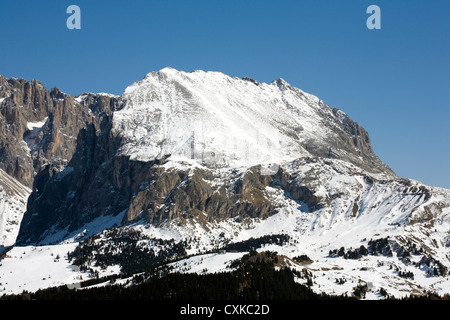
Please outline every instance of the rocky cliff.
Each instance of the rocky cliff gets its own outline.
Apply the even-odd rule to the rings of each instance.
[[[292,200],[303,202],[312,212],[326,205],[326,198],[315,194],[316,190],[304,182],[294,181],[279,164],[301,158],[308,159],[323,158],[344,160],[376,176],[394,178],[395,174],[373,153],[367,132],[340,110],[331,108],[315,97],[291,86],[281,78],[269,85],[243,79],[231,78],[219,73],[192,72],[186,73],[167,68],[157,73],[152,73],[126,89],[122,97],[118,98],[102,95],[84,94],[74,99],[54,89],[48,95],[53,104],[52,112],[45,112],[34,120],[47,119],[36,139],[34,162],[40,161],[26,213],[23,219],[17,243],[22,244],[48,241],[55,232],[62,232],[67,236],[100,216],[116,216],[124,212],[122,223],[126,224],[141,218],[154,226],[176,219],[200,219],[203,223],[226,219],[266,218],[280,211],[267,194],[266,187],[280,187]],[[271,160],[273,171],[267,174],[257,160]],[[58,140],[58,136],[74,136],[76,131],[76,139]],[[68,112],[56,112],[65,106]],[[68,133],[54,135],[55,131]],[[52,143],[45,143],[52,137]]]
[[[62,93],[57,87],[48,91],[40,81],[27,81],[23,79],[7,78],[0,76],[0,168],[26,185],[32,187],[35,174],[40,172],[47,164],[62,169],[72,157],[75,150],[77,137],[80,130],[90,123],[97,124],[99,115],[106,112],[111,113],[117,103],[108,96],[97,96],[90,94],[84,95],[78,102],[73,96]]]
[[[91,127],[95,130],[101,130],[104,117],[110,116],[120,103],[118,98],[112,95],[87,93],[75,98],[71,95],[65,94],[57,88],[47,90],[41,82],[35,80],[29,81],[14,78],[8,79],[0,75],[0,169],[4,170],[7,175],[15,179],[20,183],[34,190],[32,200],[41,187],[43,180],[63,171],[72,158],[77,146],[77,138],[81,130]],[[22,211],[15,224],[19,225],[22,218]],[[18,227],[13,233],[17,235]]]

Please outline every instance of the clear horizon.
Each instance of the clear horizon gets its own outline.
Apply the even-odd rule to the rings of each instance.
[[[249,77],[267,83],[282,77],[293,86],[318,97],[326,103],[343,111],[367,130],[375,153],[401,177],[415,179],[425,184],[450,189],[450,89],[450,18],[450,2],[445,0],[427,1],[423,0],[299,1],[185,1],[177,0],[155,1],[49,1],[41,2],[20,0],[0,3],[0,75],[41,81],[47,88],[58,87],[61,91],[76,96],[85,92],[104,92],[120,95],[127,86],[142,79],[147,73],[169,67],[188,72],[193,70],[218,71],[233,77]],[[381,8],[381,30],[370,30],[365,26],[369,15],[365,11],[372,4]],[[81,8],[81,30],[67,29],[67,8],[74,4]]]

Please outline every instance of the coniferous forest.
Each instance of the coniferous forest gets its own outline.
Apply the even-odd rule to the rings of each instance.
[[[253,251],[233,263],[234,271],[210,274],[187,274],[164,272],[153,270],[135,277],[132,281],[137,284],[129,286],[119,284],[80,289],[76,290],[64,286],[44,289],[32,293],[24,292],[19,295],[2,296],[2,300],[130,300],[333,300],[354,299],[353,297],[341,296],[332,296],[313,292],[308,286],[300,284],[294,281],[294,271],[289,268],[282,268],[277,271],[274,267],[278,260],[276,253],[268,252],[257,253]]]
[[[142,300],[148,301],[152,300],[205,301],[292,301],[297,300],[320,301],[347,301],[360,299],[362,295],[354,294],[350,296],[344,295],[332,295],[315,293],[309,286],[298,283],[294,279],[298,272],[287,267],[275,268],[279,261],[279,256],[274,252],[267,251],[259,253],[252,251],[230,265],[233,271],[209,274],[191,274],[172,272],[168,269],[162,268],[151,269],[145,272],[133,276],[124,284],[119,284],[116,277],[112,276],[107,278],[92,279],[82,283],[82,289],[71,289],[66,286],[55,287],[39,290],[35,292],[24,292],[20,294],[1,296],[0,300]],[[413,296],[405,298],[404,300],[450,300],[449,296],[440,297],[430,293],[419,297]],[[109,281],[108,285],[93,286],[91,285]]]

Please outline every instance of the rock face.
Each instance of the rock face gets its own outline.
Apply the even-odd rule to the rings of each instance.
[[[105,116],[109,117],[120,104],[120,99],[112,95],[87,93],[75,98],[73,96],[62,93],[58,88],[47,90],[41,82],[35,80],[30,81],[0,76],[0,168],[9,176],[28,187],[34,189],[33,196],[43,186],[42,181],[51,177],[57,173],[61,174],[72,157],[77,147],[77,138],[81,130],[90,127],[94,130],[101,130]],[[22,218],[23,211],[17,221],[19,225]]]
[[[90,124],[85,128],[81,129],[78,138],[78,142],[74,156],[68,163],[66,167],[61,171],[51,165],[47,165],[36,176],[33,188],[33,192],[30,196],[27,210],[22,221],[23,230],[19,233],[17,241],[32,234],[37,235],[48,234],[55,230],[68,228],[69,232],[74,228],[80,227],[82,223],[86,223],[93,219],[91,212],[95,212],[111,214],[108,208],[118,208],[117,199],[109,197],[109,181],[110,175],[102,170],[99,166],[105,159],[109,150],[101,149],[102,139],[109,139],[105,136],[97,136],[95,124]],[[106,175],[100,181],[93,181],[98,170]]]
[[[97,123],[99,115],[105,112],[111,113],[117,104],[117,99],[112,99],[108,96],[97,96],[90,94],[85,95],[78,101],[70,95],[64,94],[57,88],[48,91],[41,82],[34,80],[30,82],[22,79],[10,79],[0,76],[0,168],[30,188],[33,184],[35,174],[40,172],[47,164],[62,170],[75,152],[77,133],[89,123]]]

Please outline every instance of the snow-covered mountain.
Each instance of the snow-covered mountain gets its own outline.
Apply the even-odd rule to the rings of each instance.
[[[281,78],[268,84],[249,79],[233,78],[219,72],[195,71],[188,73],[169,68],[158,71],[150,73],[141,81],[135,83],[127,88],[122,96],[124,107],[114,114],[114,131],[126,138],[119,153],[128,155],[132,159],[147,161],[170,154],[172,158],[177,157],[193,159],[209,167],[247,167],[260,164],[266,165],[277,164],[307,156],[319,156],[345,159],[371,171],[389,176],[394,176],[393,172],[372,153],[367,132],[340,110],[333,109],[316,97],[291,86]]]
[[[351,294],[356,285],[365,284],[368,299],[381,299],[387,294],[399,297],[427,292],[450,293],[449,266],[450,190],[424,185],[411,179],[401,179],[373,153],[368,133],[342,111],[330,107],[318,98],[291,86],[281,78],[268,84],[250,79],[233,78],[219,72],[185,72],[166,67],[129,86],[120,97],[103,94],[83,94],[76,98],[61,94],[59,99],[70,101],[78,114],[88,116],[79,124],[76,142],[65,163],[49,161],[37,170],[32,190],[15,245],[1,261],[0,280],[5,294],[64,284],[74,287],[87,278],[137,271],[144,267],[168,264],[176,271],[204,273],[229,270],[231,262],[251,249],[277,251],[286,265],[307,276],[296,281],[309,284],[314,291],[335,294]],[[31,135],[37,137],[48,125],[48,120]]]

